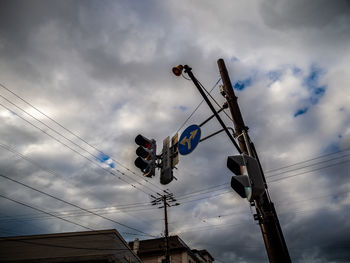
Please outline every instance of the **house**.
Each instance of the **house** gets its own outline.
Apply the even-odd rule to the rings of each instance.
[[[170,263],[210,263],[214,261],[214,259],[207,250],[191,250],[179,236],[169,236],[169,245]],[[139,240],[137,239],[133,242],[129,242],[129,246],[133,249],[134,253],[138,255],[144,263],[162,263],[165,258],[165,252],[166,244],[164,238],[156,238],[158,239]]]
[[[141,263],[140,258],[131,250],[126,242],[116,229],[111,230],[91,231],[53,234],[37,235],[23,236],[0,238],[0,262],[13,263],[103,263]]]

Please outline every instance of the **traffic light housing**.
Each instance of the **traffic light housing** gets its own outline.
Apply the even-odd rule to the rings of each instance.
[[[156,162],[157,158],[156,153],[156,141],[153,139],[149,139],[139,134],[135,139],[136,144],[140,146],[136,149],[136,153],[138,156],[134,163],[135,163],[135,166],[139,168],[143,173],[145,177],[151,177],[155,175]]]
[[[179,163],[179,160],[178,143],[179,137],[177,132],[172,138],[171,141],[170,156],[171,154],[171,165],[172,169],[176,167],[175,166]]]
[[[227,160],[227,166],[236,176],[231,177],[231,187],[243,198],[247,198],[249,202],[255,200],[258,198],[265,192],[265,186],[260,168],[258,161],[254,158],[243,153],[244,154],[233,156],[229,156]]]
[[[168,184],[174,179],[173,174],[171,162],[171,151],[169,146],[170,144],[170,138],[168,135],[163,141],[163,148],[161,158],[161,166],[160,179],[160,183],[164,185]]]

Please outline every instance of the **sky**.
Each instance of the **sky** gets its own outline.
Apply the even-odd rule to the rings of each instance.
[[[212,114],[205,102],[194,112],[203,99],[188,77],[175,77],[170,70],[178,64],[189,65],[197,78],[221,107],[225,101],[219,90],[221,83],[217,60],[224,59],[244,119],[256,148],[267,179],[269,193],[276,209],[292,261],[299,263],[349,262],[350,206],[349,156],[350,144],[350,45],[350,2],[345,0],[331,1],[322,0],[196,1],[140,0],[92,1],[35,1],[0,0],[0,236],[25,235],[115,228],[129,241],[162,236],[164,231],[163,210],[151,205],[152,197],[165,190],[172,192],[180,205],[169,208],[169,230],[171,235],[179,235],[192,249],[207,249],[217,262],[255,263],[268,261],[260,229],[254,220],[248,202],[229,188],[232,174],[226,167],[227,157],[239,154],[226,135],[222,133],[200,143],[190,155],[181,156],[174,174],[177,179],[165,186],[159,184],[159,170],[152,179],[145,178],[134,165],[136,145],[134,139],[139,134],[156,140],[159,154],[165,137],[180,133],[188,126],[201,123]],[[206,136],[220,129],[219,123],[214,119],[201,127],[201,137]],[[220,113],[226,125],[232,127],[232,122],[225,114]]]

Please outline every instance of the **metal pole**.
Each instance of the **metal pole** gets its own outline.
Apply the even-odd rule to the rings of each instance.
[[[274,206],[269,197],[266,188],[265,192],[259,200],[255,200],[255,204],[257,211],[257,216],[263,237],[268,257],[270,263],[290,263],[291,261],[288,251]],[[250,153],[250,141],[247,133],[248,129],[245,125],[237,102],[237,98],[234,93],[230,79],[223,59],[218,59],[218,65],[225,91],[226,97],[233,120],[236,136],[240,136],[238,138],[240,148],[243,153]],[[256,151],[254,151],[254,157],[258,159]],[[262,172],[263,180],[265,181],[264,175]],[[242,136],[238,135],[244,134]]]
[[[165,233],[166,247],[166,251],[165,255],[166,263],[170,263],[169,246],[168,228],[167,209],[167,205],[168,205],[166,201],[167,196],[165,195],[163,195],[164,214],[165,222]]]
[[[194,76],[192,72],[192,69],[187,65],[184,66],[185,71],[191,79],[195,85],[206,102],[210,108],[214,115],[217,119],[223,128],[229,138],[236,148],[239,153],[241,153],[241,151],[233,137],[228,130],[226,126],[213,106],[204,92],[200,85],[198,81]]]

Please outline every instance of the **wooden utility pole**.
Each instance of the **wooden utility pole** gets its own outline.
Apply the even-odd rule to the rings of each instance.
[[[166,263],[170,263],[169,246],[169,240],[168,223],[167,209],[168,203],[167,205],[166,195],[163,195],[164,214],[165,226],[165,232],[166,248],[165,257]]]
[[[255,148],[248,135],[248,128],[244,123],[231,82],[223,59],[219,59],[217,62],[224,87],[225,95],[233,120],[235,133],[235,137],[238,138],[239,146],[241,151],[257,159],[259,163],[262,176],[265,183],[265,192],[258,200],[254,200],[251,205],[256,207],[256,214],[254,217],[259,223],[263,237],[267,253],[270,263],[290,263],[291,261],[289,254],[283,235],[274,205],[269,196],[266,182]]]
[[[161,261],[166,263],[170,263],[170,255],[169,240],[168,221],[167,207],[177,206],[180,204],[178,203],[173,203],[177,201],[176,200],[173,195],[173,194],[166,191],[163,191],[167,194],[160,195],[158,198],[151,196],[153,198],[152,205],[158,205],[162,204],[163,205],[157,208],[164,208],[164,215],[165,231],[164,235],[165,247],[165,261]]]

